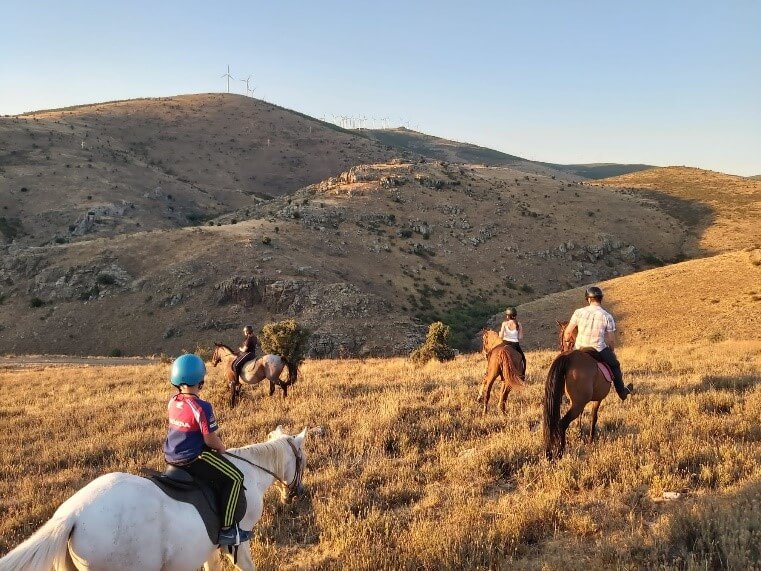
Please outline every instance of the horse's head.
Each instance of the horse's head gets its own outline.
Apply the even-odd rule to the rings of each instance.
[[[575,332],[567,342],[565,339],[565,332],[568,322],[566,321],[560,321],[556,320],[558,327],[558,337],[559,351],[564,352],[572,350],[575,344],[575,339],[576,335]]]
[[[214,345],[215,347],[211,358],[211,362],[212,366],[216,367],[221,360],[221,350],[223,345],[215,342]]]
[[[302,495],[304,491],[302,483],[303,472],[306,464],[306,457],[303,450],[303,443],[307,434],[307,430],[306,426],[298,435],[292,436],[285,433],[279,424],[268,436],[268,441],[273,442],[282,442],[282,448],[284,455],[284,462],[283,481],[287,484],[281,488],[281,499],[284,503],[288,503],[294,499]]]
[[[481,339],[482,337],[482,354],[486,355],[495,347],[503,342],[498,333],[487,328],[482,330]]]

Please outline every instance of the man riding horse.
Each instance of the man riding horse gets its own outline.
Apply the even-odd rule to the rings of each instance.
[[[566,345],[570,344],[576,331],[577,331],[574,345],[575,349],[594,348],[602,361],[608,365],[612,373],[615,388],[621,400],[625,400],[633,391],[633,385],[624,386],[620,364],[614,352],[616,327],[614,317],[601,306],[603,295],[602,289],[596,286],[590,286],[586,291],[587,307],[580,308],[575,311],[563,334],[563,340]]]
[[[244,339],[240,348],[239,346],[239,354],[232,364],[232,368],[234,375],[234,382],[239,383],[243,368],[248,362],[255,358],[255,353],[258,340],[254,333],[254,328],[250,325],[246,325],[243,330]]]

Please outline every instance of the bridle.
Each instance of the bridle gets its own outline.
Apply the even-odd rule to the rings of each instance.
[[[272,471],[231,452],[224,452],[223,454],[240,460],[272,476],[283,489],[287,491],[286,498],[286,502],[296,498],[300,494],[302,486],[302,481],[304,466],[303,458],[298,449],[293,443],[293,439],[289,437],[285,440],[289,445],[295,457],[296,467],[294,478],[289,484]]]

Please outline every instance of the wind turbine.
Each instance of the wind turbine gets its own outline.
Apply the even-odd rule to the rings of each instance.
[[[238,79],[243,83],[245,83],[246,87],[246,95],[248,96],[250,91],[252,94],[253,92],[254,91],[250,89],[250,80],[252,77],[252,75],[250,75],[245,79]]]
[[[227,92],[230,93],[230,79],[234,79],[234,78],[230,73],[230,69],[228,64],[227,69],[227,73],[222,75],[221,78],[227,78]]]

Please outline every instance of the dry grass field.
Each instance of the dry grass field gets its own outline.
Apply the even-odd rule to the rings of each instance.
[[[554,353],[546,351],[529,352],[529,388],[510,397],[507,418],[494,409],[482,417],[473,401],[485,365],[480,355],[463,356],[448,364],[429,364],[417,372],[406,359],[309,361],[289,400],[264,398],[264,387],[249,388],[240,407],[226,408],[220,372],[213,369],[205,394],[215,405],[226,443],[234,446],[262,440],[277,423],[293,432],[305,426],[322,426],[324,434],[307,441],[306,497],[289,506],[280,505],[274,492],[265,500],[265,514],[256,529],[252,550],[259,569],[669,569],[759,569],[761,550],[761,341],[729,341],[678,346],[627,346],[620,353],[628,379],[636,384],[640,393],[624,404],[611,397],[601,407],[598,442],[584,445],[574,424],[570,429],[568,454],[555,466],[545,462],[541,449],[540,407],[544,376]],[[134,472],[144,465],[160,468],[166,398],[170,395],[167,365],[31,368],[0,372],[0,417],[4,427],[0,440],[0,553],[12,547],[48,518],[63,500],[98,474],[118,470]],[[664,500],[664,492],[681,492],[678,500]]]
[[[637,273],[600,283],[606,293],[605,304],[616,317],[619,341],[626,344],[703,342],[728,340],[761,339],[761,248],[753,248],[681,263]],[[585,287],[581,287],[549,295],[520,306],[519,311],[527,332],[527,347],[557,347],[557,328],[554,320],[568,320],[574,309],[583,305]]]
[[[761,226],[758,222],[761,217],[761,181],[702,169],[672,166],[663,168],[656,168],[599,180],[595,184],[648,191],[648,195],[656,202],[662,204],[674,215],[679,215],[696,230],[694,243],[688,242],[685,246],[686,253],[690,256],[706,253],[718,253],[751,246],[758,246],[761,242]],[[670,203],[668,196],[679,201]]]

